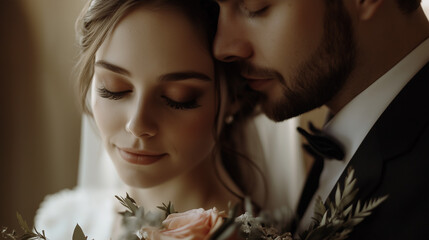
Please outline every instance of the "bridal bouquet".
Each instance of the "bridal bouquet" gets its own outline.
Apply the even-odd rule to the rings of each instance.
[[[238,216],[237,212],[238,206],[230,207],[228,214],[215,208],[207,210],[201,209],[194,209],[180,213],[176,212],[172,203],[164,204],[159,207],[163,214],[156,214],[139,207],[127,193],[126,197],[115,196],[126,209],[122,214],[125,233],[121,239],[128,240],[227,240],[242,239],[251,240],[255,239],[270,240],[294,240],[291,233],[287,231],[287,212],[283,208],[273,212],[262,212],[255,216],[249,199],[245,200],[245,213]],[[358,190],[355,186],[354,170],[350,169],[342,187],[338,184],[336,190],[335,199],[324,202],[319,198],[316,204],[313,222],[309,228],[299,236],[299,240],[339,240],[346,239],[356,225],[363,221],[379,205],[386,200],[387,196],[370,200],[363,204],[355,199]],[[18,220],[24,233],[19,236],[15,231],[9,232],[4,226],[0,231],[1,237],[15,240],[38,239],[48,239],[43,231],[31,230],[18,213]],[[72,240],[88,240],[78,224],[74,231]]]

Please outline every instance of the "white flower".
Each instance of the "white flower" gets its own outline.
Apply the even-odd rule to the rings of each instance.
[[[258,218],[253,217],[252,213],[246,212],[245,213],[239,216],[235,219],[235,222],[240,224],[240,230],[245,233],[248,234],[250,234],[252,230],[252,228],[262,228],[262,227],[259,222]]]

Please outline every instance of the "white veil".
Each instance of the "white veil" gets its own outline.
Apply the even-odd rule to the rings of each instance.
[[[281,207],[285,207],[293,212],[297,205],[306,176],[305,172],[300,140],[296,130],[299,123],[299,118],[295,118],[278,123],[273,122],[264,115],[260,114],[252,119],[246,127],[246,141],[248,146],[250,159],[256,163],[262,171],[267,182],[268,194],[266,209],[277,209]]]
[[[114,196],[119,195],[124,196],[124,185],[117,174],[114,167],[102,145],[93,120],[88,115],[83,115],[82,119],[81,138],[81,145],[78,176],[78,185],[73,189],[63,189],[62,191],[46,196],[44,200],[37,211],[35,218],[35,228],[45,230],[49,239],[70,239],[73,234],[73,230],[78,223],[87,235],[92,239],[110,239],[116,224],[119,215],[117,208],[118,202]]]
[[[101,142],[101,140],[96,126],[92,118],[86,114],[83,114],[82,118],[81,141],[78,178],[77,188],[100,189],[120,189],[124,187],[124,184],[119,177],[114,166]]]

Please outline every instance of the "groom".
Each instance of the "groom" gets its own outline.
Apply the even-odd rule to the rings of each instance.
[[[220,7],[218,30],[214,43],[214,54],[219,60],[236,64],[250,87],[263,95],[262,107],[267,116],[276,121],[282,121],[326,104],[333,118],[324,126],[324,132],[342,143],[345,153],[342,161],[319,158],[316,165],[323,166],[320,176],[309,175],[309,179],[316,178],[315,193],[304,188],[306,203],[300,203],[302,210],[298,231],[304,229],[311,221],[315,196],[320,196],[324,200],[332,197],[334,188],[337,182],[343,183],[348,167],[354,167],[359,192],[356,198],[363,201],[387,195],[388,199],[351,232],[350,239],[428,239],[429,222],[429,23],[420,6],[420,0],[217,0]],[[310,183],[305,187],[311,189]]]

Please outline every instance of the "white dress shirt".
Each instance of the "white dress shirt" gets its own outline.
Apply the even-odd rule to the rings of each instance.
[[[429,60],[429,39],[427,39],[417,47],[381,77],[351,101],[342,109],[324,126],[323,131],[327,134],[333,137],[342,143],[345,153],[344,161],[340,161],[325,159],[323,169],[319,181],[319,186],[298,227],[298,232],[301,232],[307,228],[311,222],[314,212],[314,208],[316,197],[319,196],[326,201],[329,194],[336,184],[339,178],[367,134],[380,116],[397,95],[408,82]]]

